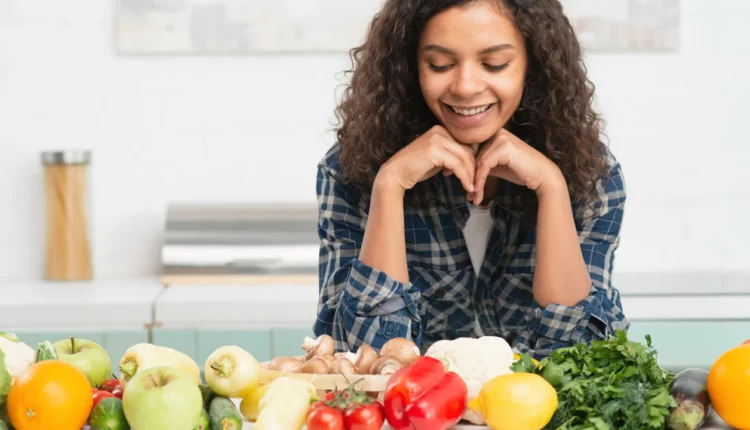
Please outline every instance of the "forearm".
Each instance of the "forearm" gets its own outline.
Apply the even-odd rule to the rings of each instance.
[[[582,253],[574,220],[567,186],[562,175],[556,176],[554,180],[550,180],[542,189],[538,190],[538,206],[536,249],[536,264],[533,283],[533,295],[539,306],[544,307],[552,303],[568,306],[573,306],[588,296],[591,288],[591,280]]]
[[[373,186],[371,202],[361,250],[359,259],[363,263],[379,270],[396,280],[403,283],[409,282],[406,254],[404,218],[404,191],[395,183],[385,176],[378,175]]]

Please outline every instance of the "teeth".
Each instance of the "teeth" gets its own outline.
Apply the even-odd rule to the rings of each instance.
[[[491,104],[479,108],[469,109],[462,109],[454,107],[451,106],[451,109],[455,112],[461,115],[468,116],[475,115],[483,112],[487,110],[491,105]]]

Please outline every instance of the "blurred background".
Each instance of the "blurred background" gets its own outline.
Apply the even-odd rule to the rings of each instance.
[[[316,164],[334,140],[334,108],[345,82],[341,73],[350,66],[346,49],[358,43],[381,0],[358,1],[266,0],[0,0],[0,196],[0,330],[16,331],[28,344],[75,335],[101,342],[117,360],[127,346],[145,340],[173,346],[201,360],[218,345],[238,342],[262,358],[297,353],[303,336],[310,335],[317,305]],[[667,366],[709,365],[719,352],[750,337],[749,213],[750,181],[743,169],[750,161],[744,122],[749,114],[750,28],[746,24],[750,2],[739,0],[564,0],[584,45],[590,76],[596,86],[598,107],[606,121],[606,139],[623,166],[629,196],[614,273],[635,338],[650,333]],[[50,258],[71,254],[79,273],[90,265],[91,276],[53,279]],[[86,160],[79,182],[61,182],[50,173],[61,166],[72,170],[71,159]],[[71,228],[84,233],[82,255],[61,238]],[[78,204],[79,227],[71,226],[66,204]],[[72,192],[79,203],[64,203]]]

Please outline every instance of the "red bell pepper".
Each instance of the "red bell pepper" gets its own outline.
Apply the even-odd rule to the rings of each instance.
[[[394,373],[388,381],[384,395],[384,410],[387,421],[393,429],[398,430],[406,429],[411,430],[445,430],[459,422],[466,410],[468,389],[462,378],[453,372],[447,372],[442,362],[432,357],[421,356],[409,366],[400,369]]]

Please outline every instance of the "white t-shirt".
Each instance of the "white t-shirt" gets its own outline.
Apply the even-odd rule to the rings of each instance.
[[[463,230],[465,240],[474,271],[477,277],[483,263],[488,242],[492,231],[493,223],[489,206],[477,206],[469,203],[470,215]],[[484,335],[479,324],[477,312],[475,315],[475,336],[480,337]]]
[[[471,261],[476,274],[478,275],[482,265],[493,224],[489,206],[478,206],[471,204],[469,205],[470,215],[463,230],[465,240]]]

